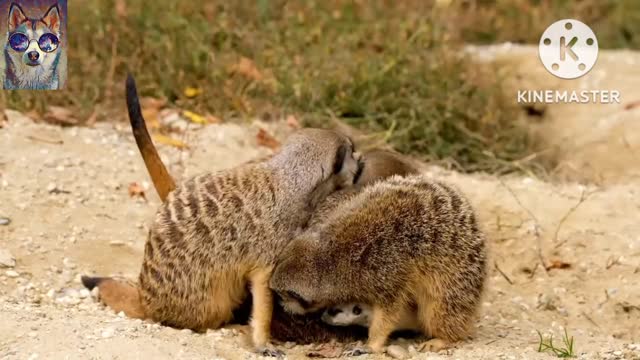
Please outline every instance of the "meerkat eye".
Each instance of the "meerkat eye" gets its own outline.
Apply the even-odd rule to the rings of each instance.
[[[357,305],[353,307],[353,313],[356,315],[360,315],[362,313],[362,309]]]

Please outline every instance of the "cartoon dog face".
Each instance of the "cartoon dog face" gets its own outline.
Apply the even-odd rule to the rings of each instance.
[[[42,18],[35,19],[31,19],[26,16],[19,5],[13,3],[10,8],[8,20],[8,44],[7,49],[13,57],[20,56],[22,63],[28,66],[50,65],[55,59],[55,54],[58,50],[61,34],[61,21],[57,4],[50,7]]]

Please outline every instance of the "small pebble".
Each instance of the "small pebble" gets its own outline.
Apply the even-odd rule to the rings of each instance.
[[[0,267],[12,268],[15,267],[16,263],[15,257],[7,250],[5,249],[0,249]]]
[[[79,291],[79,297],[83,299],[91,296],[91,292],[88,289],[84,288]]]
[[[10,224],[11,222],[11,220],[9,218],[5,217],[0,217],[0,226],[5,226]]]
[[[109,338],[113,337],[114,333],[115,332],[113,328],[107,328],[101,332],[101,337],[107,339],[105,338]]]
[[[52,193],[57,189],[57,188],[56,184],[52,182],[53,183],[49,183],[46,188],[47,192]]]
[[[70,269],[74,269],[76,266],[70,259],[66,258],[64,258],[63,261],[63,266],[66,268]]]
[[[405,359],[409,357],[409,352],[405,349],[402,347],[398,345],[391,345],[389,346],[388,346],[386,351],[388,355],[396,359]]]
[[[9,270],[5,272],[5,275],[11,278],[17,278],[19,275],[19,273],[13,270]]]

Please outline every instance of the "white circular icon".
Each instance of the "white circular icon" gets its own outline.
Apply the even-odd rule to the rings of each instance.
[[[540,39],[539,46],[539,53],[540,59],[545,67],[551,74],[564,79],[572,79],[580,77],[584,75],[592,69],[596,62],[598,54],[598,44],[597,39],[593,31],[585,24],[577,20],[571,19],[564,19],[554,23],[547,28]]]

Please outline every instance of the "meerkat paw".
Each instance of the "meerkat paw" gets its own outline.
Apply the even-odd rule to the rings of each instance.
[[[358,345],[357,346],[353,346],[346,349],[342,352],[341,356],[348,357],[353,357],[360,356],[373,353],[373,352],[368,346]]]
[[[258,355],[266,357],[284,358],[285,354],[284,352],[278,349],[274,346],[270,344],[266,344],[268,345],[260,346],[256,347],[255,351]]]
[[[420,345],[419,350],[422,352],[438,352],[442,350],[447,348],[450,344],[444,340],[436,338],[434,338],[425,342]]]

